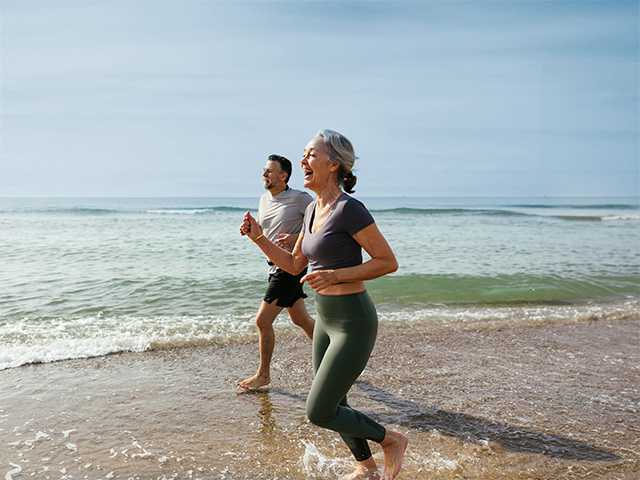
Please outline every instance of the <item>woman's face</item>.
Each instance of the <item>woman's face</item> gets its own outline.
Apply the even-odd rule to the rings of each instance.
[[[329,182],[333,175],[338,169],[337,163],[330,160],[327,148],[322,137],[317,136],[311,139],[305,147],[301,164],[304,176],[304,187],[316,191],[322,190]]]

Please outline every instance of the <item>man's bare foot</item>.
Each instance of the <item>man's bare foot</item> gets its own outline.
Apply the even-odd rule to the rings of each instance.
[[[260,388],[269,384],[270,380],[269,376],[256,374],[243,380],[238,383],[237,388],[238,393],[242,393],[256,390]]]
[[[380,476],[377,467],[374,462],[373,468],[367,467],[360,464],[356,467],[354,471],[344,476],[340,477],[340,480],[380,480]]]
[[[403,459],[408,443],[408,439],[402,433],[387,430],[384,440],[381,444],[384,454],[385,463],[383,480],[394,480],[400,471]]]

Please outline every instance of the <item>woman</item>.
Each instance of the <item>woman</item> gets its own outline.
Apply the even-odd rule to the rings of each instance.
[[[307,416],[312,423],[338,432],[350,449],[358,463],[354,472],[346,478],[354,480],[378,478],[376,465],[366,440],[378,442],[383,449],[385,462],[384,480],[392,480],[399,474],[408,441],[404,435],[388,430],[367,416],[348,406],[346,398],[347,393],[366,365],[374,345],[377,332],[377,316],[375,307],[365,289],[364,282],[397,270],[397,262],[391,249],[364,205],[346,193],[352,193],[357,179],[352,172],[355,156],[350,140],[333,130],[321,130],[306,146],[301,164],[304,175],[304,187],[316,192],[316,199],[306,210],[303,227],[292,252],[282,249],[264,237],[260,227],[248,211],[239,232],[253,240],[272,262],[295,276],[309,264],[313,270],[302,278],[315,290],[317,308],[319,316],[313,333],[313,362],[315,374],[306,404]],[[372,259],[362,263],[362,248],[364,248]]]

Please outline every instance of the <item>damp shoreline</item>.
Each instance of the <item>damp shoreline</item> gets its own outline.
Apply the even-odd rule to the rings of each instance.
[[[348,396],[350,403],[389,427],[405,432],[411,441],[401,479],[546,479],[581,478],[632,479],[640,474],[640,315],[626,314],[618,318],[584,318],[578,321],[552,319],[517,323],[504,320],[442,324],[424,321],[382,322],[376,347],[368,366]],[[84,479],[261,479],[270,480],[335,479],[348,472],[353,462],[337,434],[319,429],[305,419],[304,401],[311,381],[310,342],[297,330],[277,328],[271,387],[262,392],[237,396],[234,384],[255,369],[258,348],[253,338],[228,344],[111,355],[104,357],[31,365],[0,371],[0,474],[7,478]],[[382,463],[380,448],[373,444],[374,457]]]

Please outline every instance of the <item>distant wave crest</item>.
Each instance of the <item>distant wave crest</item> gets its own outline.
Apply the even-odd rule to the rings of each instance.
[[[19,209],[12,209],[0,210],[3,213],[24,213],[47,214],[61,214],[84,215],[94,215],[113,214],[120,213],[120,210],[103,208],[81,207],[58,208],[53,207],[49,208]]]
[[[612,204],[574,205],[516,204],[493,208],[435,207],[420,208],[416,207],[407,207],[370,209],[372,213],[379,215],[462,216],[521,217],[553,218],[568,221],[632,221],[640,219],[640,215],[630,212],[640,209],[638,206],[629,204]],[[80,216],[126,214],[177,215],[193,216],[202,215],[212,215],[222,213],[241,213],[246,211],[257,212],[255,207],[247,207],[223,205],[219,206],[163,207],[138,209],[96,208],[91,207],[39,208],[0,209],[0,213],[76,215]],[[614,213],[593,215],[589,214],[569,213],[551,214],[557,209],[584,210],[622,210],[630,213]],[[548,209],[550,214],[535,213],[536,209]],[[517,208],[525,211],[511,210]]]
[[[640,220],[640,214],[612,214],[604,215],[560,214],[558,215],[523,212],[505,209],[458,208],[416,208],[402,207],[404,208],[382,209],[372,209],[371,213],[384,215],[389,214],[404,215],[463,216],[467,215],[502,217],[529,217],[557,219],[567,221],[577,221],[581,222],[598,221],[631,221]],[[613,208],[617,205],[603,206],[601,208]],[[542,207],[545,208],[555,209],[557,206]],[[636,207],[630,206],[629,211]],[[513,208],[520,207],[514,204]]]
[[[636,221],[640,220],[640,214],[625,214],[621,215],[555,215],[550,217],[568,221]]]
[[[505,205],[505,207],[512,208],[524,208],[547,209],[574,209],[597,210],[603,209],[604,210],[609,210],[613,209],[618,210],[640,210],[640,205],[626,204],[602,203],[604,204],[515,204]]]
[[[166,208],[148,209],[144,213],[157,214],[192,215],[208,214],[220,212],[236,212],[255,211],[255,208],[250,208],[227,206],[220,206],[216,207],[203,207],[181,208]]]
[[[54,207],[48,208],[28,208],[8,209],[0,210],[0,213],[23,214],[44,214],[95,215],[118,214],[146,213],[151,214],[195,215],[202,214],[209,214],[221,212],[234,212],[257,211],[253,208],[229,206],[216,206],[214,207],[182,207],[160,208],[151,208],[139,210],[131,209],[115,209],[103,208],[81,207],[59,208]]]
[[[371,212],[381,214],[404,214],[427,215],[483,215],[506,216],[530,216],[530,214],[507,210],[493,209],[488,209],[450,208],[417,208],[401,207],[403,208],[383,209],[372,209]]]
[[[602,220],[607,221],[614,221],[618,220],[625,221],[636,221],[640,220],[640,214],[635,214],[637,215],[609,215],[602,217]]]

